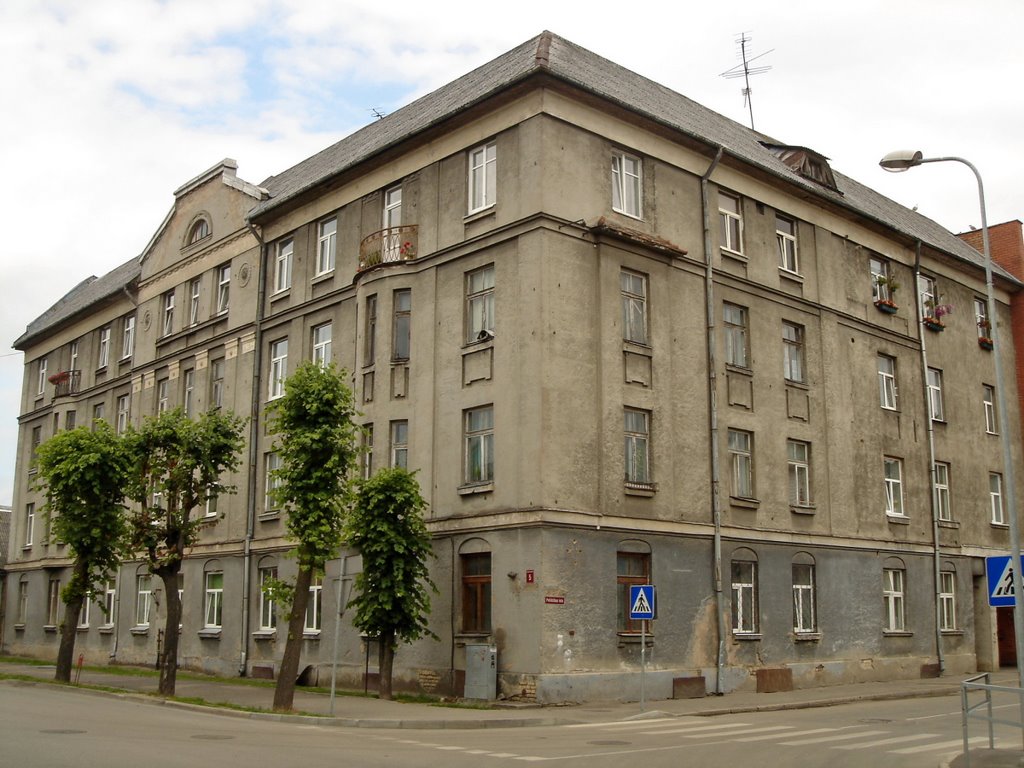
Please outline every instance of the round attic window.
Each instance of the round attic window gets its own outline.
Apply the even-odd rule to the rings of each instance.
[[[190,245],[197,243],[210,235],[210,227],[208,221],[205,219],[199,219],[192,225],[187,242]]]

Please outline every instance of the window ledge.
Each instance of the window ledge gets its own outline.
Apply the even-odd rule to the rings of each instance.
[[[55,625],[51,625],[47,624],[49,625],[44,625],[43,629],[45,633],[52,634],[58,632],[58,627]]]
[[[314,641],[319,642],[321,634],[320,630],[312,630],[306,629],[303,633],[303,639],[309,641]]]
[[[612,207],[612,211],[616,214],[623,216],[635,221],[644,221],[642,216],[630,213],[629,212]]]
[[[463,485],[458,488],[458,494],[462,496],[480,494],[493,492],[494,488],[493,480],[489,482]]]
[[[730,496],[729,498],[730,506],[745,509],[755,510],[759,508],[761,502],[757,499],[753,498]]]
[[[960,528],[960,521],[944,520],[938,520],[937,523],[939,527],[943,528],[956,529]]]
[[[468,643],[478,643],[482,641],[487,641],[491,636],[491,632],[460,632],[455,634],[454,638],[457,645],[465,645]]]
[[[76,633],[88,633],[90,626],[88,625],[80,625],[76,627]]]
[[[258,519],[262,522],[268,522],[278,520],[280,517],[280,510],[270,510],[265,512],[258,515]]]
[[[618,641],[620,646],[627,645],[639,645],[643,641],[648,646],[652,646],[654,643],[655,636],[652,632],[648,631],[645,635],[638,632],[617,632]]]
[[[806,515],[812,515],[816,513],[816,504],[806,504],[802,505],[790,505],[790,511],[795,514]]]
[[[894,515],[886,512],[887,522],[892,524],[905,525],[909,525],[910,521],[909,517],[905,515]]]
[[[469,340],[465,341],[462,348],[463,354],[465,354],[483,349],[492,348],[495,335],[493,330],[489,330],[487,338]]]
[[[1004,530],[1008,530],[1010,526],[1006,523],[996,522],[991,522],[990,525],[993,528]]]
[[[965,631],[961,629],[942,629],[939,633],[943,636],[949,636],[953,637],[965,635]]]
[[[648,343],[623,338],[623,347],[624,351],[649,356],[652,354],[652,346]]]
[[[291,291],[291,286],[280,290],[271,294],[270,298],[271,304],[281,299],[285,298],[289,296]]]
[[[496,203],[492,203],[486,207],[470,212],[463,218],[463,223],[467,224],[496,215]]]
[[[789,387],[806,391],[810,391],[810,387],[808,383],[804,381],[798,381],[789,379],[785,379],[785,383],[787,387]]]
[[[624,492],[626,495],[643,497],[653,497],[657,491],[657,485],[654,483],[646,483],[626,481],[624,485]]]
[[[130,628],[129,632],[133,635],[141,636],[148,635],[149,630],[149,626],[137,626]]]
[[[277,631],[276,629],[262,629],[253,632],[252,635],[253,639],[258,642],[276,641]]]
[[[115,629],[114,625],[103,625],[98,628],[98,632],[102,635],[106,635],[113,634]]]
[[[13,625],[13,626],[16,632],[22,632],[24,631],[26,626],[25,623],[17,623]]]
[[[727,372],[739,374],[751,377],[753,376],[753,371],[751,368],[730,363],[726,363],[725,367]]]
[[[721,246],[720,249],[721,255],[744,263],[749,263],[749,258],[741,252],[737,251]]]
[[[733,637],[734,641],[761,641],[763,638],[762,634],[758,632],[738,632],[733,629]]]
[[[222,630],[220,627],[207,627],[197,631],[197,633],[200,638],[205,639],[220,639]]]
[[[335,273],[334,269],[315,275],[310,282],[314,285],[321,283],[326,282],[333,278]]]
[[[802,284],[804,281],[804,276],[799,273],[791,271],[779,266],[778,270],[780,277],[788,280]]]
[[[903,630],[899,631],[895,630],[883,630],[883,637],[913,637],[914,633],[911,631],[907,631]]]
[[[819,642],[822,638],[822,632],[795,632],[793,636],[794,641],[799,643],[804,642]]]

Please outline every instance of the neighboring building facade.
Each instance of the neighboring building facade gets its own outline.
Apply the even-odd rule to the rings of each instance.
[[[184,570],[182,663],[213,671],[273,676],[283,648],[283,622],[258,585],[294,573],[281,513],[266,494],[277,459],[263,413],[299,360],[334,361],[348,371],[366,432],[365,475],[390,464],[417,469],[435,542],[432,630],[439,636],[398,650],[396,683],[428,691],[462,691],[468,646],[495,646],[501,695],[551,702],[638,697],[641,629],[649,642],[648,697],[671,697],[675,678],[703,677],[708,690],[729,691],[767,679],[797,686],[970,671],[997,665],[994,615],[987,605],[981,558],[1008,549],[992,355],[1014,352],[979,347],[976,324],[962,309],[946,318],[935,307],[969,307],[986,289],[979,254],[942,228],[830,169],[821,154],[774,142],[548,32],[253,188],[222,164],[177,192],[175,207],[142,258],[80,288],[32,324],[16,345],[27,353],[10,577],[24,598],[3,639],[7,652],[46,655],[56,650],[57,611],[45,600],[68,564],[61,547],[34,538],[42,499],[30,490],[32,446],[67,424],[67,410],[103,404],[113,422],[125,392],[132,423],[172,405],[220,406],[254,417],[237,495],[221,498]],[[138,563],[122,567],[102,627],[84,626],[86,653],[140,663],[155,659],[161,602]],[[303,660],[313,676],[332,662],[336,609],[359,567],[358,555],[344,552],[314,586]],[[104,328],[118,333],[130,315],[140,324],[130,362],[99,379]],[[344,615],[337,653],[342,681],[361,686],[369,648]],[[658,617],[644,627],[627,614],[630,585],[658,586]],[[222,265],[230,265],[230,313],[206,305]],[[1019,283],[1001,270],[997,286],[1004,326]],[[198,279],[201,320],[194,331],[178,325]],[[54,371],[72,371],[75,393],[46,386]],[[1013,445],[1020,446],[1018,410],[1013,396]],[[205,211],[211,233],[193,240]]]

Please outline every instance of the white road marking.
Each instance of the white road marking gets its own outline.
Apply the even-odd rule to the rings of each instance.
[[[938,737],[938,734],[928,734],[926,733],[878,740],[854,745],[843,745],[835,746],[834,749],[851,750],[855,750],[871,748],[885,745],[905,742]]]
[[[825,743],[832,741],[848,740],[865,736],[882,735],[888,733],[887,731],[861,731],[854,733],[842,734],[794,741],[780,742],[784,745],[789,746],[799,746],[812,744]]]

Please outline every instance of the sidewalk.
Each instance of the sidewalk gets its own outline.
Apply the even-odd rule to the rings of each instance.
[[[211,705],[226,704],[269,711],[255,712],[222,709],[223,715],[298,721],[350,727],[429,729],[465,729],[559,725],[608,722],[647,717],[704,716],[829,706],[855,702],[959,695],[961,679],[953,677],[842,685],[774,693],[738,692],[695,699],[648,701],[642,711],[639,702],[624,703],[613,701],[561,706],[540,706],[496,703],[488,709],[388,701],[362,696],[336,695],[332,719],[330,695],[296,688],[293,708],[304,714],[290,715],[271,713],[274,687],[252,685],[225,678],[188,678],[177,679],[176,696],[182,698],[200,698]],[[104,695],[127,696],[156,693],[156,676],[132,676],[108,672],[98,668],[87,668],[81,674],[78,684],[117,689]],[[975,749],[971,751],[971,768],[1001,768],[1020,765],[1021,751]],[[55,667],[0,662],[0,673],[26,676],[52,682]],[[1016,685],[1016,674],[1010,671],[993,674],[993,684]],[[195,705],[147,697],[143,699],[157,705],[191,707]],[[958,768],[964,764],[962,755],[947,765]]]

